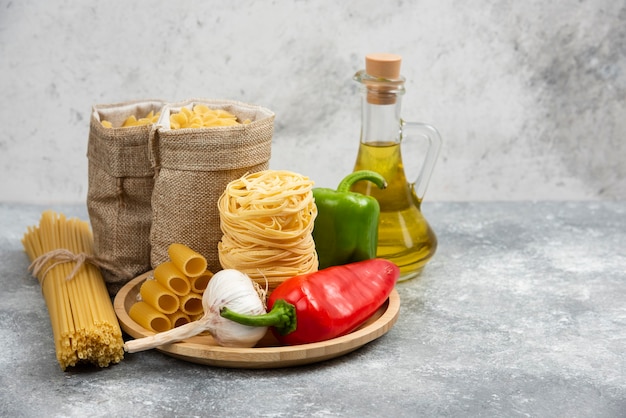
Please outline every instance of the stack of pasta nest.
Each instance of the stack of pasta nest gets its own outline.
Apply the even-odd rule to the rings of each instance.
[[[218,202],[220,217],[220,225],[223,235],[218,245],[219,260],[222,267],[236,269],[246,274],[260,285],[272,290],[286,279],[296,275],[317,271],[318,267],[318,260],[312,233],[317,211],[312,194],[313,182],[307,177],[288,171],[266,170],[260,172],[252,173],[230,182]]]

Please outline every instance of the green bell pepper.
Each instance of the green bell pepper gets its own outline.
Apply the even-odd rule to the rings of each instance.
[[[379,174],[373,171],[365,170],[359,170],[348,175],[342,180],[336,190],[325,188],[313,188],[313,195],[318,212],[314,223],[313,236],[319,261],[319,269],[375,258],[378,238],[378,226],[380,214],[380,207],[378,201],[373,197],[350,191],[350,187],[358,181],[367,180],[372,182],[383,190],[387,185],[385,179]]]

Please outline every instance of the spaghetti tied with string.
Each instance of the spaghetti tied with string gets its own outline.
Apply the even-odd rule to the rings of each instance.
[[[117,363],[124,358],[122,333],[107,289],[99,269],[94,263],[93,236],[88,223],[75,218],[68,219],[64,215],[49,211],[44,211],[38,226],[29,227],[22,240],[24,249],[32,263],[30,269],[40,282],[51,323],[57,359],[62,370],[83,362],[105,367],[113,363]]]
[[[267,285],[272,289],[286,279],[296,275],[317,271],[318,267],[318,260],[312,233],[317,212],[312,193],[313,183],[309,178],[289,171],[266,170],[246,175],[229,183],[218,201],[220,217],[220,225],[223,235],[218,247],[220,264],[225,269],[236,269],[244,273],[261,285]]]

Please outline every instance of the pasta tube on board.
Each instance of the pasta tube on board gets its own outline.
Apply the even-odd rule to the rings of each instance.
[[[155,332],[163,332],[172,328],[170,320],[167,316],[156,309],[144,301],[138,301],[133,304],[129,310],[128,314],[133,320],[146,329]]]
[[[175,313],[167,315],[170,320],[173,329],[174,328],[175,328],[191,322],[189,315],[188,315],[183,312],[179,310],[175,312]]]
[[[183,296],[190,292],[191,287],[188,279],[183,272],[182,272],[169,260],[158,265],[155,269],[153,274],[156,280],[166,288],[178,296]]]
[[[180,271],[188,277],[196,277],[206,272],[207,267],[207,261],[202,255],[183,244],[177,243],[171,243],[168,248],[168,254],[171,261]]]
[[[171,314],[177,311],[180,306],[180,302],[178,296],[164,288],[156,279],[148,279],[140,286],[140,293],[142,300],[149,304],[164,314]]]
[[[192,292],[201,294],[204,292],[208,285],[209,280],[213,277],[213,273],[207,270],[206,272],[198,276],[189,278]]]
[[[189,292],[187,295],[180,297],[180,310],[186,314],[191,315],[197,315],[203,313],[202,299],[202,295]]]

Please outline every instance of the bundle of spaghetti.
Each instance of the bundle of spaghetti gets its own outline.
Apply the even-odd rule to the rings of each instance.
[[[93,255],[93,235],[88,223],[76,218],[67,219],[64,215],[49,211],[44,211],[38,226],[29,227],[22,240],[22,244],[32,264],[33,273],[39,280],[50,317],[58,362],[63,370],[78,363],[90,363],[102,367],[121,361],[124,352],[122,334],[106,285]]]
[[[229,183],[218,201],[221,228],[223,236],[218,245],[218,253],[221,266],[225,269],[236,269],[246,274],[261,286],[267,285],[272,289],[286,279],[293,276],[315,271],[318,267],[318,260],[312,233],[317,210],[312,195],[313,182],[307,177],[288,171],[266,170],[246,175]]]

